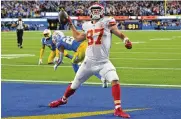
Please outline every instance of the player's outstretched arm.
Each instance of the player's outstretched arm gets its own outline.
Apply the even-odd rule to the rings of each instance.
[[[59,57],[56,57],[55,61],[54,70],[56,70],[61,63],[62,63],[64,55],[64,47],[62,46],[58,49],[57,50],[59,53]]]
[[[85,40],[86,39],[86,35],[83,33],[78,32],[73,24],[73,23],[70,17],[64,9],[60,9],[62,10],[60,11],[58,17],[60,22],[63,21],[65,22],[66,21],[70,26],[72,33],[72,34],[75,39],[75,40],[80,41]]]
[[[78,32],[73,24],[70,24],[70,26],[73,36],[75,39],[75,40],[80,41],[87,39],[86,38],[86,34],[84,33]]]
[[[42,64],[43,63],[42,58],[44,53],[45,47],[45,45],[42,45],[42,48],[40,50],[40,55],[38,65]]]
[[[121,37],[121,39],[125,44],[125,46],[127,49],[131,49],[132,48],[132,44],[128,37],[124,35],[124,34],[120,32],[116,25],[114,25],[110,27],[112,33],[119,37],[120,39]]]

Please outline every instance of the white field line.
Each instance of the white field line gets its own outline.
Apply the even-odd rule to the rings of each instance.
[[[176,38],[181,38],[181,36],[171,36],[173,37],[165,38],[153,38],[149,40],[174,40]]]
[[[181,48],[134,48],[137,49],[147,49],[156,50],[159,49],[157,50],[162,49],[181,49]]]
[[[181,60],[181,59],[153,59],[151,58],[152,59],[148,58],[141,58],[143,59],[139,58],[122,58],[116,57],[118,58],[109,58],[114,60],[118,59],[129,60],[149,60],[147,61],[151,60],[155,61],[154,60],[158,61],[156,60],[161,61],[172,61],[173,60],[173,61],[177,60],[175,61],[180,60]]]
[[[125,51],[125,52],[121,52],[121,51],[111,51],[110,54],[121,53],[123,54],[123,53],[126,53],[126,54],[166,54],[167,55],[167,54],[175,54],[175,55],[180,55],[181,53],[178,52],[132,52],[132,51]],[[41,52],[37,50],[30,50],[30,51],[28,51],[29,53]],[[9,52],[10,50],[2,50],[2,52]],[[24,50],[20,52],[27,52],[27,50]],[[45,51],[45,53],[49,53],[48,49],[47,51]],[[152,49],[155,49],[155,48],[152,48]],[[167,49],[167,48],[164,48],[164,49]],[[181,49],[181,48],[178,48],[178,49]],[[175,47],[174,49],[176,49]],[[150,48],[151,49],[151,48]]]
[[[67,84],[71,82],[72,81],[49,81],[45,80],[47,81],[37,80],[25,80],[11,79],[1,79],[1,81],[14,82],[22,82],[37,83],[60,83]],[[139,86],[154,87],[181,87],[181,85],[169,85],[155,84],[131,84],[121,83],[122,86]],[[103,83],[93,82],[86,82],[83,84],[91,84],[96,85],[100,85]]]
[[[148,68],[141,67],[143,68],[139,67],[140,68],[134,67],[116,67],[114,68],[121,69],[128,69],[143,70],[181,70],[181,68],[149,68],[147,67]],[[37,66],[42,67],[52,67],[53,69],[53,66],[43,65],[19,65],[5,64],[1,64],[1,66],[5,66],[18,67],[39,67]],[[72,66],[59,66],[61,67],[68,68],[72,68]]]
[[[40,38],[34,37],[30,36],[32,37],[27,37],[23,39],[29,40],[33,40],[42,39]],[[16,38],[6,38],[6,40],[13,40]],[[2,39],[4,40],[3,36]],[[6,42],[7,42],[8,41],[6,41]]]
[[[37,65],[39,64],[35,65],[18,65],[14,64],[16,65],[12,64],[1,64],[1,66],[6,66],[19,67],[53,67],[53,64],[52,66],[48,65]],[[59,67],[63,67],[68,68],[73,66],[61,66]]]
[[[177,44],[178,45],[164,45],[157,44],[153,45],[141,45],[144,46],[150,46],[148,47],[153,46],[163,46],[170,47],[177,46],[181,46],[181,45]]]
[[[172,40],[172,38],[152,38],[154,39],[149,39],[152,40]]]
[[[7,57],[12,56],[12,57],[17,56],[36,56],[33,54],[1,54],[1,56]]]
[[[32,54],[1,54],[1,58],[10,59],[18,58],[25,57],[31,57],[36,55]]]
[[[140,41],[136,42],[136,41],[131,43],[135,44],[146,43],[144,42],[138,42]],[[115,44],[125,44],[122,42],[115,42]]]
[[[170,52],[171,53],[165,52],[122,52],[116,51],[118,52],[109,52],[112,53],[123,53],[130,54],[128,53],[133,54],[173,54],[171,55],[175,54],[179,54],[180,56],[181,53],[177,53],[173,52],[174,53]]]
[[[154,32],[177,32],[181,30],[163,30],[165,31],[161,30],[121,30],[119,31],[130,32],[151,32],[149,31]],[[31,32],[40,33],[43,31],[23,31],[26,32]],[[11,33],[15,33],[17,31],[12,31],[8,32],[1,32],[4,33],[9,33],[7,34]],[[70,32],[70,30],[60,30],[63,32]],[[77,30],[80,31],[82,30]]]
[[[19,57],[3,57],[1,56],[2,59],[10,59],[21,58]]]
[[[181,59],[161,59],[157,58],[153,59],[149,58],[122,58],[116,57],[118,58],[109,58],[114,60],[119,59],[132,60],[156,60],[160,61],[159,60],[167,61],[171,61],[174,60],[172,61],[177,60],[181,60]],[[5,58],[10,59],[22,57],[32,56],[36,56],[33,54],[3,54],[2,53],[1,58]]]

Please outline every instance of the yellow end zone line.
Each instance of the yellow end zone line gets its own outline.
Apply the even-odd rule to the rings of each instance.
[[[75,118],[82,117],[91,116],[95,116],[108,114],[113,113],[113,110],[106,110],[108,111],[103,111],[87,112],[71,113],[63,114],[49,115],[33,116],[29,116],[17,117],[13,117],[1,118],[4,119],[62,119]],[[152,108],[136,108],[134,109],[126,109],[123,111],[129,112],[136,111],[140,111],[150,109]]]

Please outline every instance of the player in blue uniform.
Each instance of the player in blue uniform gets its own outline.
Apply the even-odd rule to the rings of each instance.
[[[52,36],[52,40],[55,45],[56,43],[56,47],[58,50],[59,54],[59,58],[57,58],[56,63],[54,66],[54,70],[56,70],[58,66],[62,63],[63,58],[64,50],[74,51],[75,52],[72,59],[72,65],[75,72],[77,72],[79,67],[78,64],[78,63],[82,62],[85,56],[85,52],[87,47],[87,42],[85,41],[80,42],[76,41],[73,37],[69,36],[66,36],[62,33],[64,32],[59,31],[55,31]],[[98,74],[95,74],[95,76],[99,78],[103,82],[103,86],[104,88],[108,87],[108,86],[107,82],[103,81],[105,80],[100,78],[102,77]]]
[[[56,53],[56,45],[52,42],[52,38],[51,31],[49,29],[45,29],[43,33],[44,36],[41,41],[42,45],[42,48],[40,50],[40,55],[38,65],[39,63],[39,65],[43,63],[42,61],[43,53],[44,55],[45,46],[49,47],[51,51],[49,56],[48,59],[48,64],[53,64],[54,62],[53,61],[55,57],[59,57],[59,55],[60,54]],[[68,57],[68,58],[72,59],[72,56],[70,55],[65,51],[64,54],[64,56]]]

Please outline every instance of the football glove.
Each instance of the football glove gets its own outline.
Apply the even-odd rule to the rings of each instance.
[[[55,63],[54,68],[55,72],[56,71],[58,67],[62,62],[58,59]]]
[[[56,63],[54,66],[54,70],[55,72],[58,67],[58,65]]]
[[[42,64],[43,63],[42,59],[39,59],[38,65]]]
[[[59,58],[60,57],[55,57],[54,60],[54,64],[56,64],[58,62]]]

